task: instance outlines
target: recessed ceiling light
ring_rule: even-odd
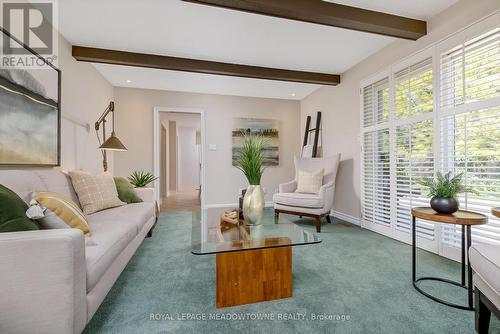
[[[297,95],[294,93],[292,93],[291,96],[294,97]]]
[[[131,83],[132,81],[127,79],[126,81],[127,83]]]

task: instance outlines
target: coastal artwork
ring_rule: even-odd
[[[59,71],[49,66],[34,68],[4,67],[0,68],[0,165],[34,165],[55,166],[59,165],[60,128],[59,87]]]
[[[264,137],[265,143],[263,155],[264,157],[263,165],[268,167],[273,166],[279,166],[279,121],[270,119],[234,118],[234,126],[232,132],[232,165],[235,166],[237,158],[243,145],[243,137],[245,134],[252,135],[260,135]]]

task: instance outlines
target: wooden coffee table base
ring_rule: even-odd
[[[220,253],[216,254],[216,307],[219,308],[279,299],[292,297],[292,251],[290,246],[285,246],[279,247]]]

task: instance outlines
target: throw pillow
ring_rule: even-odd
[[[297,184],[297,188],[296,192],[301,193],[305,193],[318,194],[323,182],[324,171],[322,168],[319,172],[310,172],[299,170],[298,173]]]
[[[12,232],[33,230],[37,230],[39,229],[35,222],[26,217],[25,213],[29,206],[14,192],[8,188],[0,184],[0,232]]]
[[[34,192],[33,197],[35,201],[43,206],[44,212],[44,216],[36,220],[43,229],[74,228],[82,230],[85,236],[90,236],[90,229],[85,216],[76,203],[75,203],[69,198],[65,196],[54,192],[41,191],[39,192]]]
[[[96,175],[80,171],[71,171],[69,174],[71,178],[73,186],[76,192],[84,213],[87,215],[106,209],[124,205],[127,204],[119,200],[116,186],[113,177],[108,174],[98,174]]]
[[[136,203],[143,202],[143,201],[138,195],[135,190],[133,185],[124,177],[114,177],[114,181],[116,185],[117,190],[119,199],[123,202],[128,203]]]

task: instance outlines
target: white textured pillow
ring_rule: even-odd
[[[71,171],[69,174],[71,178],[74,189],[78,196],[83,212],[87,215],[106,209],[124,205],[127,203],[120,201],[118,195],[115,183],[113,177],[108,174],[92,174],[80,171]]]
[[[298,172],[297,185],[297,189],[295,192],[301,193],[305,193],[318,194],[323,182],[324,169],[319,170],[321,171],[315,172],[310,172],[299,170]]]

